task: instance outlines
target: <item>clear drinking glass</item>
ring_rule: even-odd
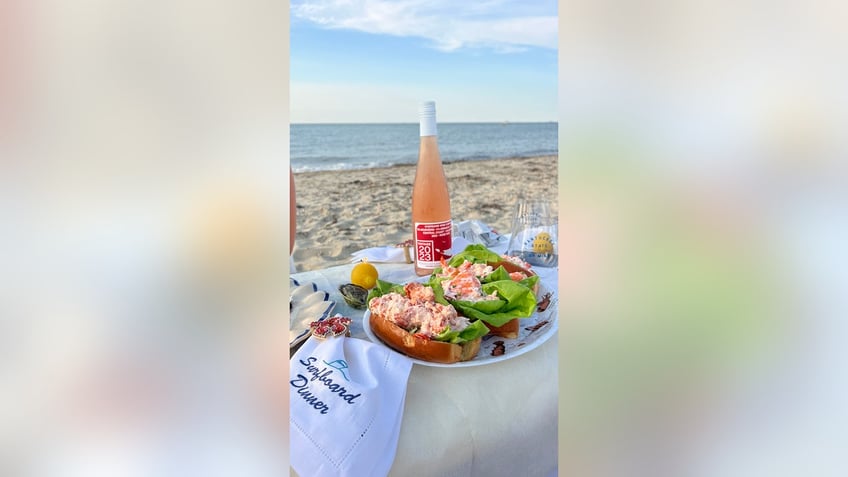
[[[557,246],[557,218],[552,212],[551,202],[545,199],[520,197],[515,206],[510,240],[507,250],[507,255],[516,256],[533,266],[550,267],[556,267],[558,263]]]

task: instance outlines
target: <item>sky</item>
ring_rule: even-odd
[[[292,0],[290,32],[290,118],[292,123],[347,123],[418,122],[417,105],[424,100],[436,100],[438,122],[557,121],[557,1],[485,0],[466,2],[447,0]]]

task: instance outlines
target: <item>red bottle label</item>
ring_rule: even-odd
[[[452,243],[452,233],[451,220],[442,222],[428,223],[417,222],[414,224],[415,230],[415,255],[416,265],[420,268],[435,268],[440,266],[440,260],[446,256],[446,252],[450,250]]]

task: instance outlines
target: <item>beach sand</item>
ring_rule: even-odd
[[[295,178],[297,213],[297,231],[293,256],[297,271],[306,271],[350,263],[352,253],[363,248],[396,244],[411,238],[411,194],[415,173],[414,164],[383,168],[343,171],[296,173]],[[531,157],[445,163],[444,167],[451,199],[453,221],[479,220],[501,233],[509,233],[515,200],[522,192],[557,200],[557,156]]]

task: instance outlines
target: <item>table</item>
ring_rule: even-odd
[[[409,376],[405,406],[395,462],[389,476],[499,476],[513,475],[546,477],[557,472],[557,416],[558,390],[557,367],[557,339],[555,335],[539,347],[514,358],[482,366],[451,369],[414,365]],[[349,282],[352,264],[320,270],[293,274],[292,278],[302,283],[313,282],[322,290],[329,292],[336,305],[333,311],[352,318],[351,335],[356,338],[367,339],[362,326],[363,311],[348,307],[338,291],[338,285]],[[375,264],[382,280],[404,283],[416,278],[411,264]],[[536,269],[546,287],[557,290],[557,269]]]

